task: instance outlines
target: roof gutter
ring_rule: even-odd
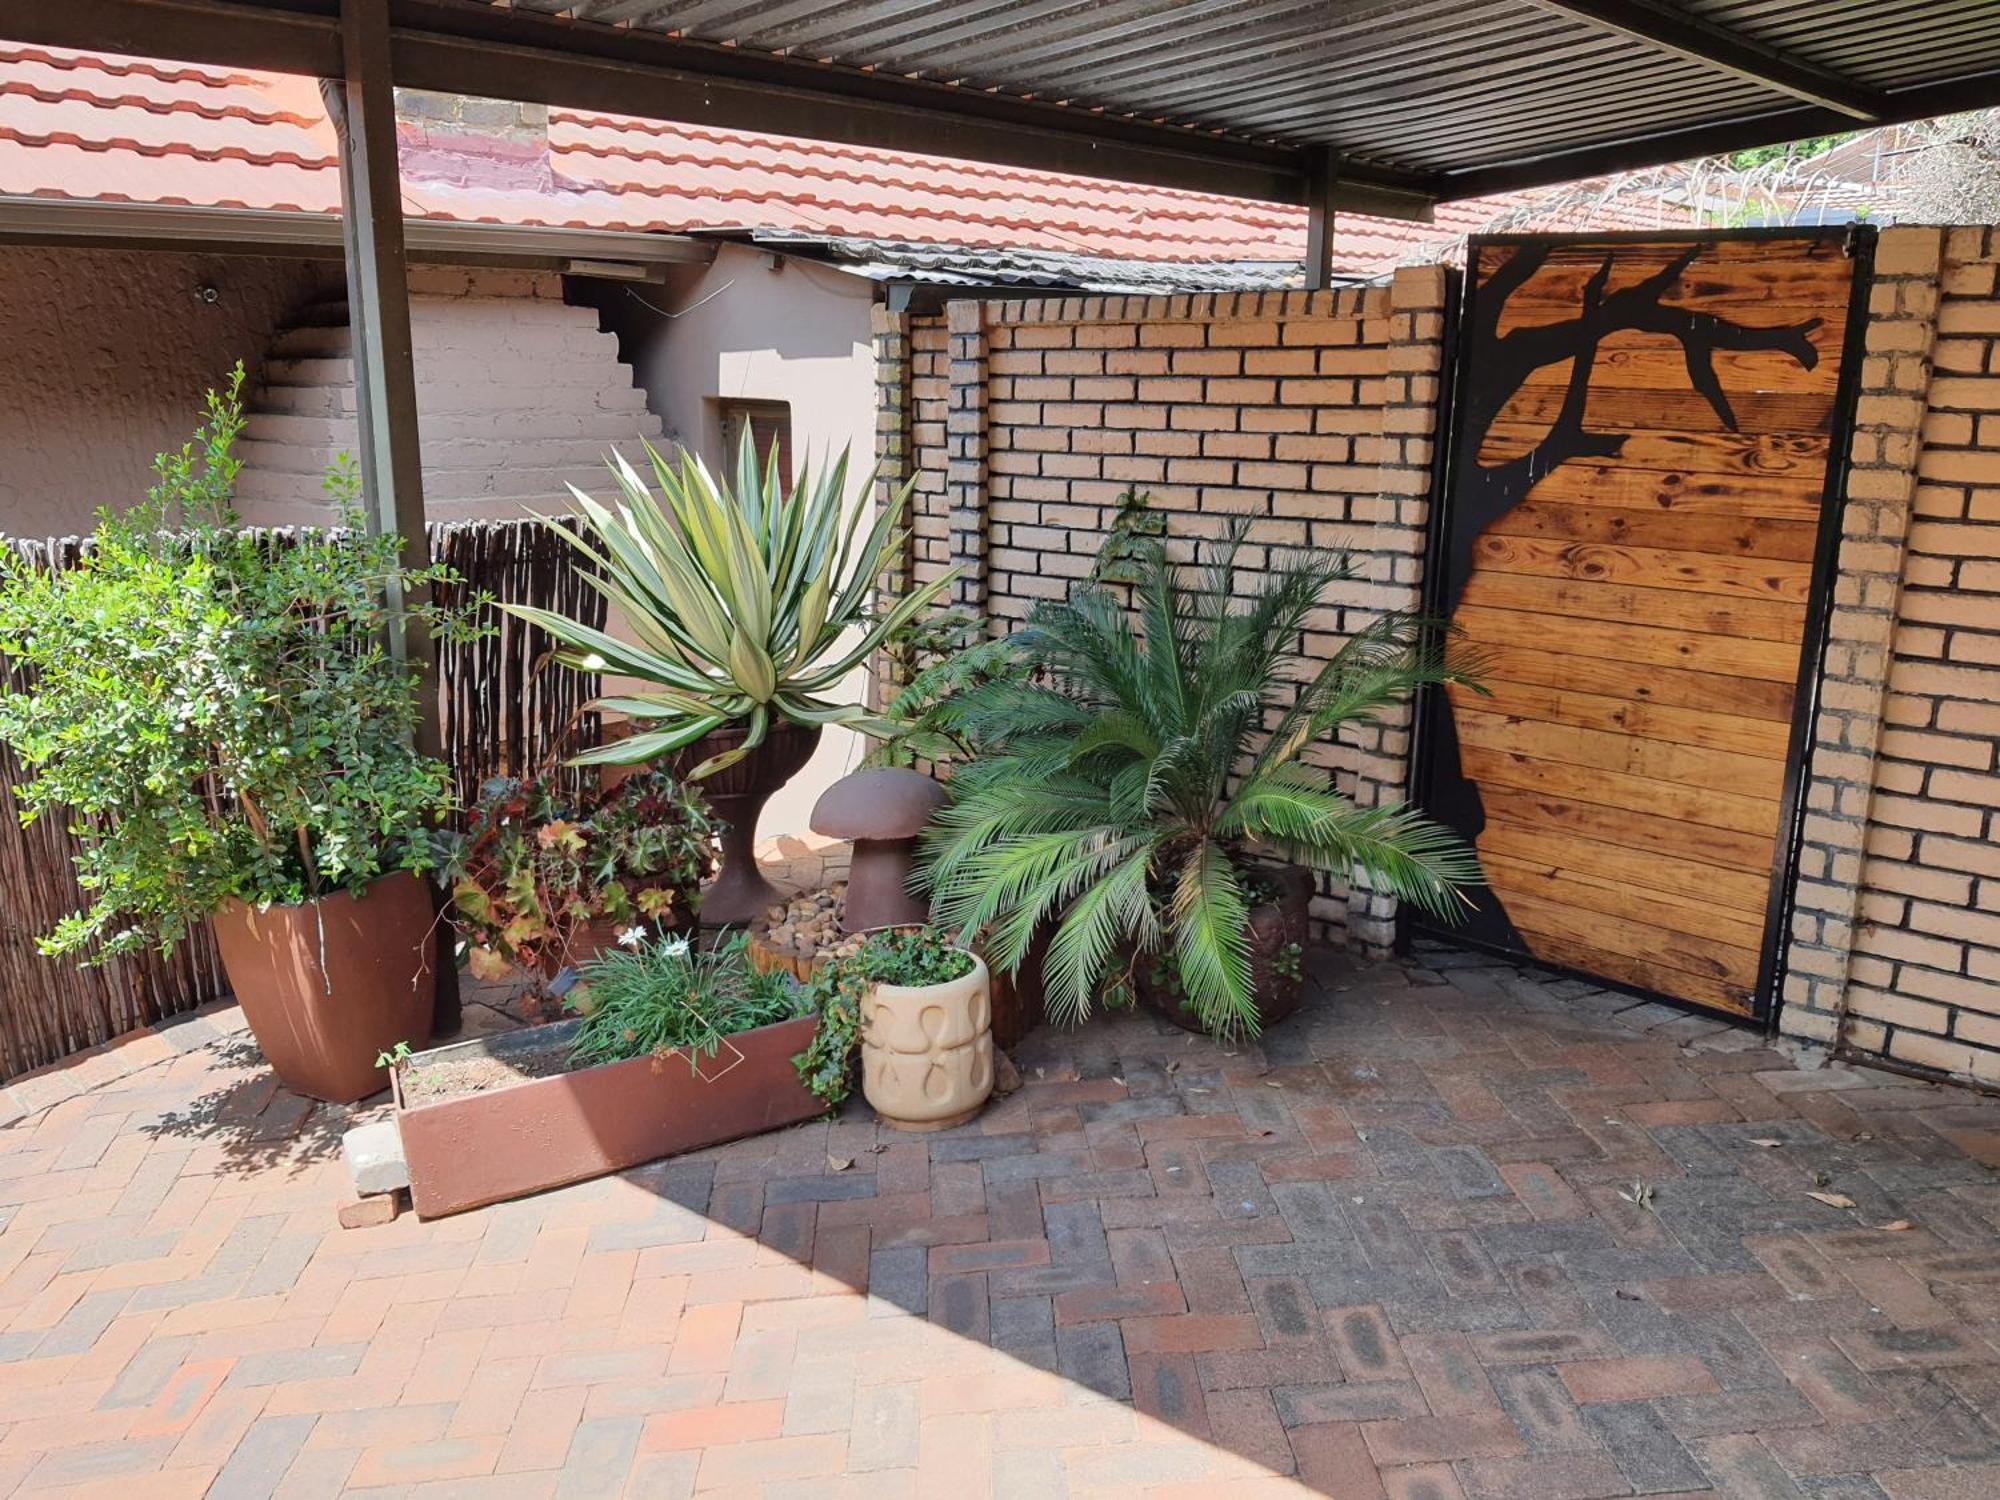
[[[342,256],[341,220],[337,214],[160,205],[0,195],[0,244],[68,246],[78,248],[194,250],[251,255],[336,259]],[[500,266],[647,280],[669,265],[706,265],[715,255],[715,245],[680,235],[477,223],[411,218],[404,225],[411,259],[432,264]]]

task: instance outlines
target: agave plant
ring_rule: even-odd
[[[622,498],[609,508],[571,486],[582,527],[563,533],[595,566],[589,578],[637,638],[632,643],[550,611],[521,605],[502,606],[560,641],[556,659],[581,670],[623,674],[648,684],[644,690],[599,698],[591,706],[635,720],[638,733],[574,757],[574,764],[634,764],[670,754],[729,724],[748,721],[745,740],[695,766],[688,779],[709,777],[760,746],[774,718],[810,726],[841,724],[878,736],[894,727],[859,704],[837,702],[825,695],[949,586],[950,573],[877,612],[870,610],[871,591],[907,537],[899,525],[911,487],[896,492],[864,531],[874,471],[848,497],[848,452],[816,473],[808,462],[787,490],[774,447],[761,467],[747,431],[739,448],[733,487],[682,447],[673,462],[645,444],[657,493],[618,452],[609,461]]]
[[[1343,726],[1374,719],[1423,684],[1469,681],[1471,669],[1427,622],[1398,614],[1376,620],[1314,669],[1297,651],[1309,616],[1332,585],[1355,576],[1347,556],[1315,552],[1280,558],[1254,577],[1238,565],[1244,529],[1235,527],[1199,567],[1175,567],[1156,542],[1137,554],[1131,613],[1100,586],[1039,606],[1011,639],[1016,667],[959,697],[950,717],[978,752],[954,772],[952,797],[923,848],[937,919],[966,933],[989,929],[987,955],[1000,969],[1017,970],[1040,926],[1056,921],[1043,976],[1055,1018],[1075,1021],[1145,953],[1169,957],[1203,1027],[1220,1035],[1257,1028],[1245,927],[1249,906],[1245,862],[1260,854],[1369,882],[1448,920],[1464,907],[1461,889],[1480,875],[1473,852],[1450,832],[1403,805],[1361,808],[1335,790],[1331,775],[1300,756]]]

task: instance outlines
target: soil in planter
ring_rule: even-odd
[[[402,1074],[400,1085],[405,1103],[410,1107],[487,1092],[527,1080],[556,1076],[577,1068],[571,1054],[575,1026],[556,1023],[532,1030],[507,1034],[505,1056],[469,1051],[463,1056],[409,1064]]]

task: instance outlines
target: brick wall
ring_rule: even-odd
[[[899,471],[917,479],[912,571],[920,581],[954,564],[964,570],[957,597],[983,608],[1001,629],[1019,623],[1039,600],[1063,597],[1090,569],[1123,491],[1146,491],[1177,543],[1218,535],[1232,517],[1251,517],[1249,561],[1257,565],[1271,547],[1351,547],[1360,572],[1315,618],[1307,648],[1322,656],[1378,611],[1417,608],[1441,363],[1445,274],[1434,266],[1399,272],[1391,282],[1339,292],[1075,298],[950,304],[943,317],[878,318],[878,359],[886,344],[903,372],[903,402],[885,395],[884,426],[904,442]],[[1322,752],[1344,791],[1369,806],[1405,796],[1411,734],[1407,712],[1355,732]],[[1394,905],[1379,893],[1341,888],[1323,891],[1315,913],[1361,949],[1384,950],[1393,936]]]
[[[615,444],[636,460],[641,436],[658,441],[662,428],[593,308],[565,304],[560,276],[539,273],[418,268],[411,271],[411,312],[427,511],[434,520],[506,517],[567,507],[570,482],[601,498],[612,488],[603,459]],[[334,298],[305,311],[272,345],[249,403],[239,494],[244,518],[259,524],[315,524],[327,515],[320,477],[333,457],[356,449],[355,389],[345,302]]]
[[[1887,230],[1880,242],[1830,635],[1807,799],[1801,874],[1781,1023],[1786,1032],[1929,1069],[2000,1084],[2000,229]]]

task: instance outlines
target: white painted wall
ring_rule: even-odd
[[[844,445],[851,447],[850,473],[856,486],[874,462],[875,378],[870,314],[875,288],[867,281],[816,263],[725,244],[709,266],[680,271],[667,286],[594,283],[572,290],[596,304],[663,426],[667,441],[692,447],[713,465],[723,457],[718,405],[723,399],[788,402],[795,452],[809,455],[816,467]],[[766,806],[759,837],[805,832],[812,806],[826,786],[859,765],[868,743],[850,730],[828,729],[811,764]],[[850,701],[861,701],[865,676],[857,671],[842,690]]]

